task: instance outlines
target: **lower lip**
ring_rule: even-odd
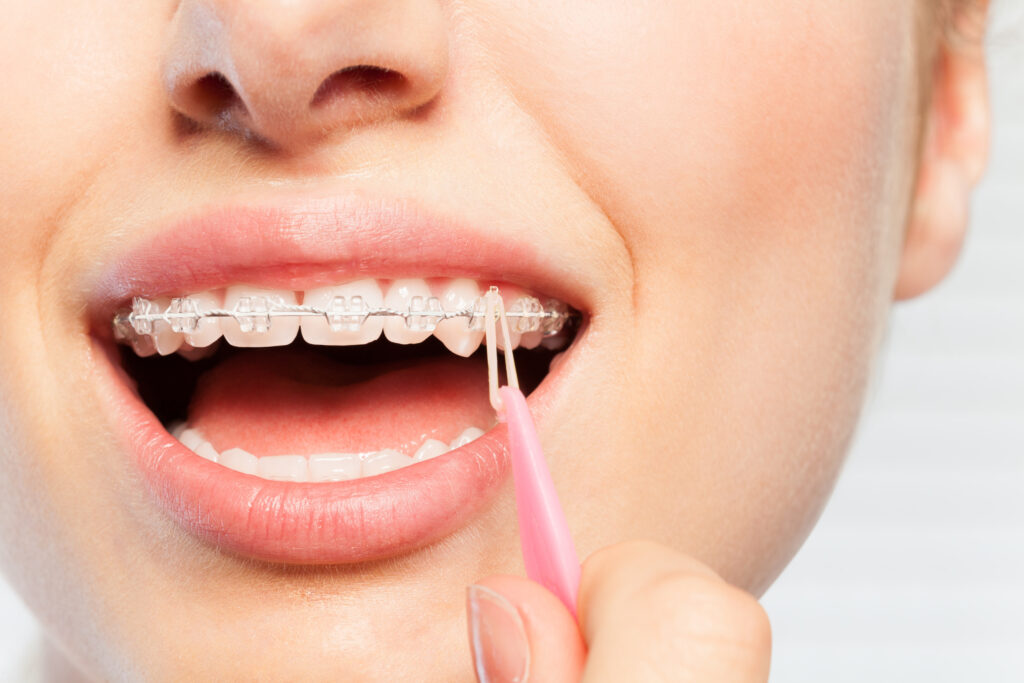
[[[127,384],[109,350],[97,349],[96,358],[110,360],[104,365],[115,394],[107,404],[120,431],[124,447],[133,456],[157,504],[186,530],[218,549],[262,561],[295,564],[340,564],[370,561],[407,553],[441,538],[466,524],[494,496],[509,474],[510,466],[505,425],[500,425],[473,442],[441,456],[402,469],[367,478],[331,483],[303,483],[270,481],[243,474],[201,458],[174,439]]]

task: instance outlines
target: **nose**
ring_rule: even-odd
[[[163,82],[172,107],[201,126],[226,130],[283,149],[300,149],[336,132],[364,124],[411,116],[438,95],[448,71],[448,43],[444,13],[435,0],[181,0],[172,19],[162,67]]]

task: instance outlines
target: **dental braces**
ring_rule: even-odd
[[[445,310],[439,297],[412,296],[406,310],[380,306],[370,306],[361,295],[335,296],[324,306],[289,304],[270,296],[260,295],[240,297],[232,308],[214,308],[202,310],[199,303],[190,297],[173,298],[163,311],[156,302],[139,297],[133,299],[131,308],[118,311],[112,321],[115,339],[129,343],[142,337],[156,337],[158,322],[173,332],[188,334],[196,332],[201,322],[210,319],[232,319],[243,333],[268,333],[275,319],[319,317],[324,318],[332,331],[358,331],[370,317],[402,318],[410,330],[433,332],[441,321],[464,318],[471,331],[485,331],[488,294],[476,298],[472,305],[453,311]],[[543,337],[557,336],[577,315],[563,303],[553,299],[544,304],[535,297],[524,296],[517,299],[504,312],[513,333],[541,332]]]

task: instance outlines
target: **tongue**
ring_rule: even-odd
[[[319,354],[288,347],[279,349],[241,352],[216,366],[200,379],[189,413],[189,425],[196,428],[220,451],[238,446],[258,456],[294,454],[303,455],[328,452],[360,453],[392,448],[410,456],[427,437],[449,442],[470,425],[487,429],[495,420],[487,398],[486,371],[478,362],[446,357],[367,365],[342,364]]]

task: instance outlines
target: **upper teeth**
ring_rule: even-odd
[[[193,349],[208,347],[222,336],[232,346],[249,347],[290,345],[300,331],[308,343],[326,345],[350,345],[371,343],[382,334],[392,343],[407,344],[421,342],[432,334],[454,353],[467,357],[479,347],[484,335],[485,304],[478,283],[470,279],[453,279],[432,287],[425,279],[402,279],[391,281],[385,292],[378,280],[366,279],[341,285],[322,287],[302,292],[274,290],[241,285],[169,299],[135,299],[131,310],[119,312],[113,321],[116,339],[131,343],[139,355],[181,353],[193,356]],[[545,305],[532,296],[516,296],[506,308],[514,344],[532,348],[561,330],[571,314],[563,303],[552,300]]]

